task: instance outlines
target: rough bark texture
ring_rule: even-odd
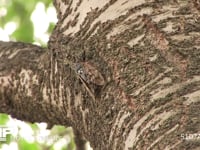
[[[79,137],[84,136],[95,150],[101,150],[156,149],[196,149],[200,148],[199,136],[200,126],[200,30],[200,4],[198,0],[183,1],[179,0],[143,0],[139,1],[133,0],[55,0],[54,4],[57,10],[59,20],[48,43],[48,50],[28,44],[16,43],[0,43],[0,111],[7,113],[22,120],[35,121],[45,121],[51,124],[59,124],[67,126],[72,126]],[[104,78],[103,84],[91,82],[84,77],[89,74],[93,75],[98,74]],[[79,69],[72,67],[72,64],[80,65],[83,71],[81,75]],[[87,72],[89,67],[82,64],[90,64],[95,72]],[[193,136],[192,140],[188,140],[188,135]],[[83,145],[79,138],[79,144]]]

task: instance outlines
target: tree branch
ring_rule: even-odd
[[[0,112],[10,114],[14,117],[19,118],[17,119],[25,120],[33,122],[38,121],[49,121],[46,116],[50,115],[44,111],[42,102],[44,101],[41,88],[44,81],[44,73],[46,69],[42,61],[46,60],[41,58],[44,56],[47,57],[47,49],[34,45],[30,44],[26,44],[19,42],[0,42],[0,62],[1,60],[0,67]]]
[[[48,46],[48,51],[42,52],[39,47],[24,44],[16,44],[17,49],[11,46],[7,49],[17,50],[10,56],[10,51],[6,52],[2,45],[0,54],[2,62],[1,84],[1,99],[0,110],[19,118],[34,121],[45,121],[53,124],[70,125],[75,129],[80,137],[84,136],[91,144],[93,148],[98,150],[107,149],[119,150],[132,148],[139,149],[190,149],[198,146],[198,142],[192,145],[183,139],[180,135],[188,132],[193,133],[199,131],[199,106],[200,88],[199,26],[199,11],[196,6],[196,1],[189,2],[181,1],[129,1],[113,0],[101,2],[97,0],[91,1],[67,1],[55,0],[54,3],[57,9],[59,20],[51,36]],[[97,84],[95,74],[101,75],[101,84]],[[38,53],[30,56],[22,51],[33,53]],[[5,63],[9,57],[13,58],[11,62]],[[34,51],[28,49],[33,46]],[[16,54],[20,54],[18,58]]]

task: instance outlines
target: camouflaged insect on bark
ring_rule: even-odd
[[[80,63],[73,63],[72,62],[71,67],[79,76],[81,78],[86,82],[89,84],[93,84],[97,85],[102,86],[105,84],[105,81],[103,77],[99,71],[92,65],[88,62],[82,62]]]

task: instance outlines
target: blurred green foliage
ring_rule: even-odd
[[[31,20],[31,15],[34,10],[36,5],[39,1],[37,0],[27,0],[29,1],[21,0],[0,0],[0,9],[1,11],[3,7],[7,12],[5,16],[1,16],[1,13],[0,16],[0,27],[3,28],[7,23],[11,21],[16,23],[17,27],[15,31],[10,35],[12,39],[16,39],[14,40],[32,43],[34,42],[34,30],[33,23]],[[4,143],[0,141],[0,150],[2,149],[4,144],[6,143],[9,145],[14,140],[17,144],[18,149],[21,150],[53,150],[55,149],[54,145],[61,140],[66,140],[67,142],[59,148],[62,150],[74,150],[75,146],[73,138],[73,133],[71,128],[66,128],[62,126],[54,126],[51,130],[49,135],[47,136],[52,137],[59,137],[58,139],[54,141],[49,145],[48,137],[45,139],[47,143],[35,140],[34,142],[27,141],[21,135],[17,135],[17,139],[12,139],[11,137],[12,135],[8,137],[8,140]],[[0,126],[6,126],[9,121],[13,119],[6,114],[0,114]],[[37,134],[42,131],[41,130],[37,124],[32,124],[28,123],[27,122],[34,133],[34,137],[41,136]],[[51,5],[52,5],[52,1],[50,0],[43,0],[39,2],[45,3],[44,4],[46,9]],[[53,29],[55,24],[51,23],[50,22],[48,32],[51,33]],[[18,129],[23,128],[18,125],[16,125]]]
[[[0,125],[5,125],[9,119],[7,114],[0,114]]]
[[[4,27],[7,22],[14,21],[16,24],[17,22],[17,28],[11,36],[11,38],[13,38],[17,40],[18,41],[28,42],[30,43],[34,42],[34,32],[33,23],[30,18],[33,11],[34,10],[37,3],[40,2],[39,0],[27,0],[29,1],[23,0],[0,0],[0,9],[2,8],[6,8],[7,12],[5,16],[0,16],[0,27]],[[45,8],[47,8],[52,4],[52,0],[43,0],[41,1],[45,6]],[[49,32],[51,32],[53,28],[52,29],[52,24]],[[54,27],[54,24],[53,25]]]

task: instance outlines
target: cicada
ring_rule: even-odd
[[[99,86],[103,86],[105,83],[105,81],[103,77],[99,71],[94,66],[88,62],[83,62],[79,63],[72,63],[70,64],[71,68],[75,71],[81,81],[89,93],[92,98],[95,99],[95,95],[94,86],[99,87]]]
[[[97,85],[102,86],[105,84],[105,81],[102,75],[101,74],[94,66],[87,62],[83,62],[79,63],[72,63],[71,67],[79,76],[81,78],[86,82],[89,84],[93,84]]]

